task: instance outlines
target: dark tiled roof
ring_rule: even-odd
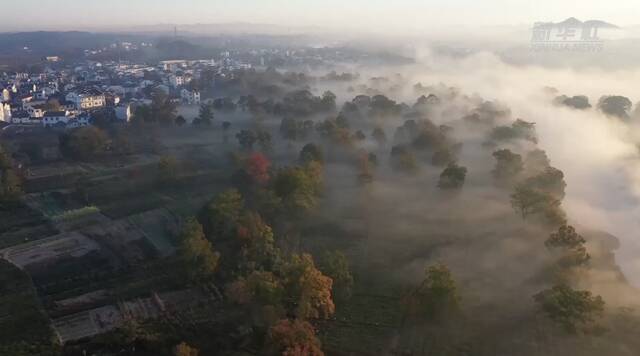
[[[62,111],[47,111],[44,115],[44,117],[57,117],[66,116],[66,112]]]

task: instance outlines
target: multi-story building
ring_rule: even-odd
[[[188,104],[194,104],[199,105],[201,100],[200,99],[200,93],[197,91],[191,91],[186,89],[182,89],[181,92],[181,97],[183,101],[184,102]]]
[[[105,107],[106,103],[106,99],[104,93],[99,90],[95,88],[88,88],[80,90],[71,92],[66,95],[66,100],[75,103],[77,110],[90,110],[97,109]]]
[[[5,104],[0,103],[0,121],[9,122],[11,122],[12,116],[11,107],[9,103],[3,103]]]

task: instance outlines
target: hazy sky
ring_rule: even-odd
[[[559,21],[571,16],[583,19],[597,18],[620,25],[639,24],[637,15],[640,11],[640,0],[584,0],[580,1],[568,0],[108,0],[21,0],[17,1],[1,1],[0,13],[4,14],[0,29],[5,30],[42,29],[70,29],[176,23],[180,24],[203,23],[248,22],[300,26],[354,27],[362,29],[380,30],[385,28],[407,30],[447,24],[460,25],[513,25],[530,24],[536,21]]]

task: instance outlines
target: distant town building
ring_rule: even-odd
[[[201,97],[200,92],[196,91],[191,91],[186,89],[182,89],[181,92],[181,97],[184,103],[191,104],[199,105],[201,101]]]
[[[71,92],[66,96],[66,100],[70,101],[75,103],[77,109],[82,110],[89,110],[101,108],[105,106],[106,102],[105,95],[99,90],[95,88],[88,88],[78,91]]]

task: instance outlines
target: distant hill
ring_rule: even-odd
[[[28,51],[44,55],[49,54],[54,54],[59,51],[64,51],[81,48],[83,49],[106,45],[123,36],[103,33],[96,33],[72,31],[73,32],[53,32],[39,31],[35,32],[0,33],[0,53],[7,54]]]

